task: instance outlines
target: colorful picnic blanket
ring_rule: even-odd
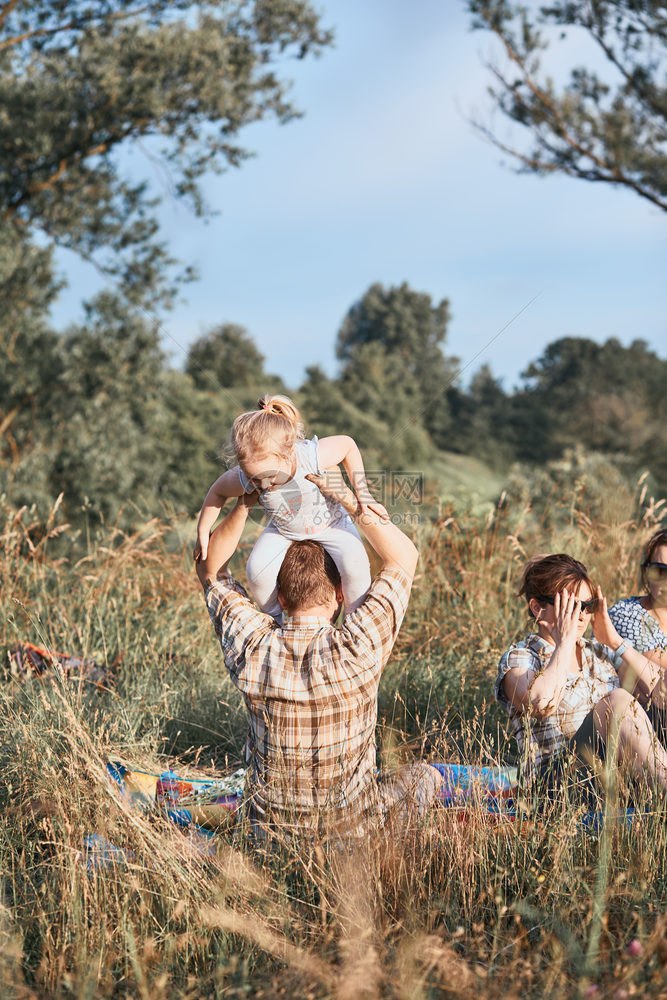
[[[192,824],[216,827],[224,825],[240,804],[245,781],[245,769],[240,769],[231,775],[212,778],[189,778],[178,776],[170,771],[159,774],[131,768],[116,762],[108,762],[107,767],[109,778],[120,788],[121,793],[128,803],[141,809],[149,809],[160,805],[173,821],[184,826]],[[163,779],[165,774],[169,775],[168,782]]]
[[[210,856],[215,850],[215,832],[231,822],[242,801],[246,775],[245,768],[228,775],[205,778],[192,778],[180,776],[171,771],[159,773],[132,768],[117,762],[108,762],[107,767],[108,778],[132,807],[147,810],[160,808],[168,818],[198,840],[202,857]],[[518,788],[517,769],[512,767],[490,767],[444,763],[433,763],[443,778],[438,797],[440,804],[450,810],[457,820],[465,823],[473,813],[477,818],[487,816],[490,823],[516,820],[515,799]],[[84,858],[88,871],[131,860],[129,854],[97,834],[89,834],[84,840]],[[586,813],[581,819],[581,828],[588,833],[599,833],[603,823],[603,812]],[[629,809],[611,818],[626,824],[632,824],[636,818],[634,810]]]
[[[173,821],[185,825],[193,822],[206,826],[223,824],[240,804],[245,783],[245,769],[239,769],[232,775],[213,778],[186,778],[169,771],[162,774],[133,769],[119,763],[108,763],[107,768],[110,777],[118,786],[129,803],[143,809],[161,805]],[[442,763],[434,763],[443,780],[437,799],[446,807],[461,808],[476,803],[483,804],[489,813],[513,815],[513,801],[517,786],[517,769],[512,767],[487,767]]]
[[[231,822],[242,801],[246,774],[245,769],[239,769],[231,775],[207,778],[193,778],[178,776],[172,771],[157,773],[132,768],[117,762],[108,762],[107,767],[108,778],[132,807],[147,810],[158,808],[196,842],[197,852],[203,859],[214,855],[216,848],[216,832]],[[450,810],[457,821],[467,822],[472,814],[477,818],[486,816],[492,824],[516,820],[515,799],[518,787],[517,768],[452,764],[434,763],[443,778],[438,798],[441,805]],[[82,858],[89,872],[132,861],[133,855],[97,834],[88,834],[83,840]],[[581,829],[586,833],[599,834],[604,820],[603,812],[585,813],[581,818]],[[638,818],[632,808],[610,818],[627,825]]]

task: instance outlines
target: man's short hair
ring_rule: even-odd
[[[287,550],[277,578],[277,586],[287,612],[291,614],[299,609],[324,604],[332,598],[332,594],[341,584],[341,577],[334,560],[319,542],[307,539],[292,542]]]

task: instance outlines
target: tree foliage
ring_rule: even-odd
[[[52,492],[65,494],[69,511],[73,514],[85,509],[95,520],[117,519],[122,506],[136,505],[145,510],[155,501],[157,481],[161,472],[159,441],[164,440],[165,371],[157,326],[139,317],[118,297],[105,292],[87,308],[86,322],[69,330],[61,344],[62,362],[51,405]],[[133,509],[128,515],[131,520],[136,515]]]
[[[179,279],[191,276],[187,268],[179,270],[160,237],[156,213],[160,184],[170,196],[184,199],[199,215],[207,212],[200,184],[205,173],[239,165],[248,154],[239,140],[245,126],[271,115],[284,123],[297,114],[282,73],[287,58],[316,54],[332,40],[307,0],[21,0],[0,0],[0,429],[0,486],[16,503],[50,503],[63,488],[68,516],[76,516],[83,506],[97,518],[116,517],[122,505],[144,498],[149,505],[164,495],[191,509],[192,460],[186,445],[201,438],[184,414],[187,402],[200,417],[218,411],[210,398],[205,404],[188,378],[167,372],[153,320],[145,320],[155,306],[170,306]],[[61,336],[51,329],[47,313],[61,286],[52,266],[55,246],[73,250],[112,279],[113,289],[89,305],[85,322]],[[178,484],[162,446],[171,431],[179,445],[178,453],[190,470]]]
[[[9,493],[18,504],[31,503],[33,498],[47,492],[42,452],[48,445],[46,439],[51,401],[62,363],[58,338],[47,322],[47,311],[59,288],[52,275],[50,250],[34,246],[20,230],[13,232],[11,240],[3,240],[0,225],[0,271],[4,280],[0,281],[0,492]]]
[[[499,470],[506,469],[516,456],[516,430],[512,416],[512,399],[505,393],[499,380],[495,378],[487,365],[483,365],[473,377],[467,390],[457,385],[447,390],[447,401],[452,426],[456,431],[448,436],[448,450],[481,458],[493,468]]]
[[[287,96],[287,84],[277,76],[273,64],[286,52],[301,56],[318,51],[331,40],[306,0],[137,0],[4,0],[0,5],[0,219],[82,254],[116,278],[131,302],[168,301],[173,291],[173,262],[159,238],[155,210],[157,198],[145,181],[137,181],[137,162],[128,160],[128,151],[142,149],[161,163],[171,194],[188,199],[198,214],[206,210],[199,182],[205,172],[239,164],[247,154],[237,139],[245,126],[271,114],[285,122],[296,113]]]
[[[50,295],[49,252],[27,247],[25,257],[13,262],[12,279],[17,290],[28,286],[31,264],[42,277],[31,290],[34,308],[14,312],[12,299],[0,303],[5,321],[5,350],[0,356],[0,383],[6,407],[0,456],[0,488],[13,504],[39,504],[43,514],[62,491],[64,514],[71,521],[93,524],[114,519],[124,525],[166,508],[194,516],[208,486],[225,466],[220,456],[237,413],[254,407],[261,392],[283,387],[280,379],[265,372],[263,358],[246,329],[229,323],[217,327],[194,344],[184,373],[170,369],[160,347],[158,327],[119,296],[106,291],[88,306],[84,322],[56,335],[44,321],[43,307]],[[450,360],[434,352],[431,358],[440,383],[419,376],[418,351],[441,346],[425,320],[420,334],[415,314],[430,318],[418,294],[404,286],[392,301],[420,307],[385,310],[386,323],[361,324],[358,339],[350,318],[367,315],[357,302],[340,329],[345,345],[339,374],[331,379],[318,367],[309,368],[296,397],[310,433],[352,435],[361,447],[368,470],[430,470],[439,448],[477,457],[503,473],[517,460],[525,464],[514,483],[533,482],[540,496],[563,480],[569,469],[605,470],[606,482],[649,468],[659,489],[667,488],[667,410],[664,398],[667,365],[639,339],[626,348],[614,339],[603,344],[572,337],[553,342],[523,373],[523,385],[509,394],[484,366],[466,387],[452,382]],[[438,439],[428,425],[428,389],[437,400],[450,432]],[[379,315],[394,291],[374,285],[369,300]],[[585,455],[573,466],[567,454]],[[598,454],[600,461],[589,462],[586,454]]]
[[[448,299],[434,304],[430,295],[415,291],[407,283],[387,288],[377,282],[351,307],[343,321],[337,337],[336,354],[343,363],[341,378],[347,396],[366,412],[379,416],[390,426],[423,426],[439,447],[445,447],[450,425],[446,396],[447,388],[457,379],[456,359],[446,357],[443,352],[450,312]]]
[[[192,343],[188,351],[185,369],[197,388],[206,391],[240,387],[261,386],[263,392],[269,391],[284,392],[285,388],[281,380],[271,375],[267,375],[264,369],[264,358],[246,329],[236,324],[226,323],[213,329]]]
[[[445,340],[450,317],[449,302],[445,299],[434,305],[429,294],[414,291],[407,283],[387,288],[377,282],[351,307],[343,321],[337,337],[336,348],[337,357],[344,362],[349,362],[356,348],[375,343],[388,355],[392,356],[403,368],[405,373],[413,376],[422,391],[428,391],[434,369],[439,376],[446,370],[446,363],[441,347]]]
[[[554,0],[550,4],[528,7],[502,0],[468,0],[475,27],[492,31],[499,40],[506,57],[506,67],[491,66],[495,83],[489,90],[495,106],[512,121],[530,132],[531,142],[522,148],[500,141],[495,130],[477,123],[483,134],[519,161],[523,171],[541,174],[560,172],[582,179],[625,187],[667,211],[667,49],[667,12],[663,0]],[[594,65],[603,62],[604,72],[581,65],[572,66],[567,84],[559,86],[543,70],[543,51],[558,49],[559,56],[583,38],[588,42]]]
[[[372,470],[412,468],[415,462],[426,460],[433,452],[433,447],[417,413],[402,389],[397,367],[387,370],[386,358],[376,353],[375,364],[366,356],[369,365],[364,378],[361,370],[348,371],[336,379],[329,379],[317,365],[307,369],[307,377],[299,393],[299,402],[310,429],[319,436],[344,433],[353,436],[363,451],[367,467]],[[364,351],[375,351],[369,345]]]
[[[530,428],[530,432],[515,437],[518,457],[537,462],[558,458],[569,447],[579,444],[596,451],[630,455],[635,463],[650,468],[660,483],[667,485],[667,407],[664,390],[667,379],[667,362],[651,351],[645,341],[636,340],[627,348],[613,338],[600,345],[588,339],[567,337],[554,342],[524,371],[524,387],[512,401],[515,427]]]

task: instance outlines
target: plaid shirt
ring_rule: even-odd
[[[346,617],[340,630],[324,618],[296,617],[281,626],[254,606],[241,586],[231,576],[206,589],[206,603],[233,682],[243,695],[249,715],[247,754],[250,767],[249,818],[254,823],[267,823],[271,817],[297,829],[312,827],[325,809],[327,822],[346,825],[364,818],[377,806],[375,726],[377,719],[377,694],[381,672],[389,657],[407,608],[412,581],[398,569],[382,570],[376,577],[362,606]]]
[[[557,709],[551,714],[542,718],[529,717],[526,711],[516,709],[507,698],[503,682],[508,671],[517,667],[531,670],[537,675],[545,669],[554,651],[554,646],[536,634],[529,634],[524,640],[513,645],[502,655],[495,684],[495,697],[508,711],[511,729],[517,741],[521,759],[529,771],[566,748],[568,744],[598,701],[620,685],[614,652],[596,640],[580,640],[583,670],[568,673],[564,690]]]

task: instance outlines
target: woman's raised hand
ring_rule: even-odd
[[[575,595],[565,588],[560,592],[556,593],[554,600],[554,622],[550,628],[545,622],[541,622],[551,633],[556,645],[570,644],[575,645],[579,624],[580,602]]]
[[[597,586],[596,595],[598,599],[597,609],[592,620],[594,637],[601,643],[613,649],[621,645],[622,640],[612,622],[608,613],[606,599],[603,595],[600,586]]]

